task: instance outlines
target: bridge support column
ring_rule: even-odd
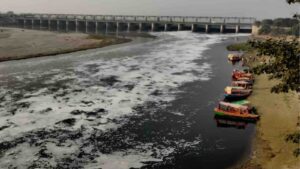
[[[141,23],[139,23],[139,32],[142,32],[143,24]]]
[[[34,29],[34,20],[31,20],[31,25],[32,23],[31,28],[32,29]]]
[[[57,31],[59,31],[60,22],[61,21],[57,20]]]
[[[48,23],[48,30],[51,31],[51,20],[49,18]]]
[[[26,26],[26,20],[24,18],[23,23],[23,28],[27,27]]]
[[[109,26],[107,21],[105,24],[105,31],[106,35],[108,32],[108,28]]]
[[[182,25],[180,24],[178,24],[178,31],[181,31],[182,27]]]
[[[168,31],[168,24],[165,24],[164,29],[164,31]]]
[[[196,26],[197,25],[193,24],[191,26],[191,31],[194,32],[195,32],[196,28]]]
[[[78,30],[78,20],[76,18],[75,23],[75,31],[77,34]]]
[[[209,31],[209,25],[207,23],[205,26],[205,32],[208,33],[209,33],[210,29]]]
[[[85,21],[85,33],[88,33],[88,21]]]
[[[224,28],[225,26],[224,25],[220,25],[220,33],[224,33]]]
[[[129,23],[127,23],[127,32],[129,33],[130,32],[130,28],[131,24]]]
[[[155,30],[155,23],[152,23],[151,26],[151,31],[154,32]]]
[[[95,21],[95,33],[98,34],[98,23],[99,22]]]
[[[69,30],[69,22],[70,21],[66,20],[66,32],[70,31]]]
[[[119,30],[119,25],[120,27],[119,22],[117,22],[116,25],[116,31],[118,34]]]
[[[237,25],[236,24],[235,33],[239,33],[240,29],[240,27],[241,26]]]
[[[42,19],[40,19],[39,22],[40,26],[39,24],[39,29],[42,30]]]

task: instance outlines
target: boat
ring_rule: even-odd
[[[244,80],[242,79],[246,79],[248,81],[254,81],[254,77],[251,73],[243,71],[235,70],[233,70],[232,75],[232,80],[239,81]]]
[[[226,100],[239,100],[247,98],[250,94],[251,96],[252,90],[250,89],[245,89],[242,87],[227,86],[225,89],[225,95],[224,95]]]
[[[255,114],[254,115],[254,110],[253,108],[249,106],[243,105],[234,104],[222,101],[221,101],[215,109],[214,108],[215,114],[216,116],[227,117],[236,119],[253,120],[255,121],[259,119],[259,115]]]
[[[235,54],[232,53],[228,55],[228,60],[230,61],[237,62],[235,61],[240,61],[242,59],[241,54],[239,54],[235,53]]]
[[[253,83],[249,81],[245,80],[246,81],[232,81],[231,86],[237,87],[241,87],[245,89],[252,89],[252,87]]]

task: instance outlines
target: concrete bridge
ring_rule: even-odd
[[[171,31],[176,31],[189,30],[194,32],[215,33],[252,33],[252,26],[255,21],[255,18],[247,17],[192,17],[170,16],[130,16],[108,15],[80,15],[58,14],[23,14],[15,16],[14,20],[15,20],[14,26],[17,26],[23,28],[37,29],[55,31],[75,32],[94,33],[126,32]]]

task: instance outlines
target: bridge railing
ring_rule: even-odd
[[[131,16],[109,15],[78,15],[56,14],[22,14],[17,16],[17,19],[53,19],[64,20],[62,19],[71,20],[83,20],[100,21],[123,22],[121,21],[128,22],[154,22],[177,23],[195,23],[195,24],[199,23],[222,24],[252,24],[255,22],[255,18],[247,17],[207,17],[185,16],[187,17],[179,16]]]

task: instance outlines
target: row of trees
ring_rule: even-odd
[[[259,34],[268,35],[266,34],[277,35],[290,35],[299,36],[299,32],[300,24],[298,19],[294,18],[278,18],[273,20],[271,19],[267,19],[260,21],[262,22],[258,21],[255,24],[260,27],[259,32]]]

